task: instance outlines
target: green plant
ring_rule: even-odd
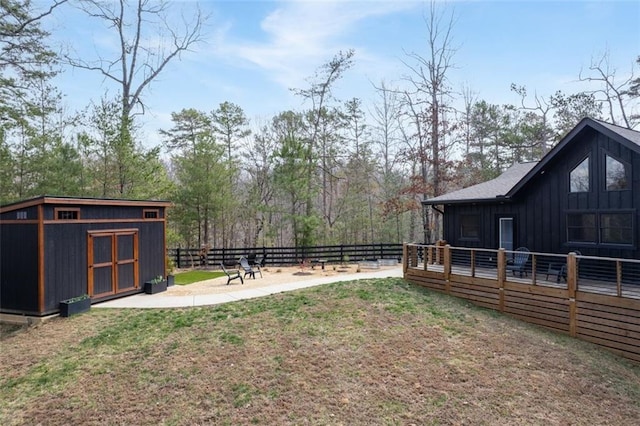
[[[149,281],[148,282],[152,284],[158,284],[164,281],[164,278],[160,275],[157,276]]]
[[[63,302],[68,303],[73,303],[81,301],[89,298],[89,295],[87,294],[82,294],[84,295],[77,296],[63,301]]]
[[[165,259],[166,261],[166,269],[170,275],[175,269],[175,265],[173,259],[168,256],[167,255]]]

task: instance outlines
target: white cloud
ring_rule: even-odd
[[[235,29],[238,33],[241,29],[227,27],[224,40],[219,39],[216,48],[217,54],[229,60],[235,59],[258,68],[267,73],[269,78],[285,88],[305,86],[304,79],[313,74],[314,70],[331,58],[339,51],[355,48],[357,57],[359,49],[356,44],[367,40],[350,40],[354,28],[368,18],[387,15],[414,7],[418,3],[370,1],[365,2],[296,1],[292,2],[273,3],[277,6],[260,23],[260,39],[244,38],[232,35]]]

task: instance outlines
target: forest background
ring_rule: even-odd
[[[458,46],[454,43],[456,12],[441,3],[424,4],[424,49],[419,52],[402,52],[401,59],[405,72],[392,83],[384,81],[370,83],[377,101],[365,106],[360,98],[336,98],[334,88],[358,60],[355,50],[338,51],[309,76],[304,87],[291,88],[306,107],[286,110],[260,122],[248,120],[242,106],[227,100],[206,111],[188,107],[171,113],[171,126],[159,131],[161,143],[150,148],[139,131],[145,119],[145,95],[170,63],[178,61],[206,39],[202,30],[209,17],[196,8],[188,15],[175,13],[176,3],[144,0],[133,1],[59,0],[44,2],[1,0],[0,11],[0,205],[40,195],[171,200],[174,204],[169,213],[168,246],[203,247],[299,246],[433,241],[439,237],[439,222],[424,212],[419,201],[493,178],[515,162],[537,161],[585,115],[632,129],[639,125],[640,81],[633,68],[615,69],[607,52],[590,60],[590,66],[575,73],[589,90],[540,96],[515,82],[510,88],[522,101],[518,104],[496,104],[480,98],[475,90],[450,79]],[[95,52],[91,58],[53,47],[46,21],[72,7],[112,33],[119,53]],[[54,84],[55,77],[72,69],[98,73],[117,94],[107,91],[101,99],[87,99],[87,107],[70,113],[64,106],[64,95]],[[638,52],[629,52],[629,63],[640,65]]]

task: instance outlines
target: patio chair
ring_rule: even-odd
[[[546,280],[549,281],[549,275],[556,275],[556,281],[558,284],[562,278],[566,283],[567,279],[567,265],[566,261],[563,263],[550,263],[546,275]],[[581,257],[581,251],[575,250],[572,252]],[[576,259],[576,262],[579,263],[579,259]]]
[[[266,255],[257,255],[253,263],[249,262],[253,265],[260,267],[260,268],[265,266],[266,262]]]
[[[239,278],[242,284],[244,284],[243,278],[239,270],[235,270],[231,271],[227,270],[223,262],[220,262],[219,264],[222,270],[226,275],[228,277],[227,284],[228,286],[232,280],[237,279]]]
[[[523,277],[523,275],[527,275],[526,266],[530,255],[530,251],[525,247],[520,247],[515,250],[513,255],[513,259],[507,265],[505,270],[512,271],[514,277],[517,271],[520,277]]]
[[[254,270],[246,257],[241,257],[240,260],[240,264],[241,266],[244,270],[244,276],[245,278],[248,274],[251,278],[255,279],[255,272],[259,272],[262,279],[262,276],[260,268],[260,267],[256,265],[257,270]]]

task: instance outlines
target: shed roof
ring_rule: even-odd
[[[0,207],[0,213],[12,211],[36,205],[45,204],[68,205],[92,205],[115,206],[160,207],[170,207],[172,202],[160,200],[140,200],[122,199],[100,198],[72,197],[53,196],[43,195],[40,196],[8,204]]]
[[[538,162],[515,164],[495,179],[449,193],[423,201],[427,205],[484,202],[492,202],[501,198],[508,199],[512,197],[528,182],[539,173],[543,171],[547,164],[561,151],[573,141],[575,137],[587,128],[593,129],[611,138],[636,151],[640,152],[640,132],[601,121],[589,118],[584,118],[555,146]]]

